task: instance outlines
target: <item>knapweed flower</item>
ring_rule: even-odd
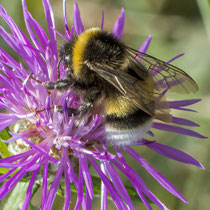
[[[107,209],[107,198],[109,194],[118,209],[135,209],[135,208],[118,172],[122,172],[130,182],[138,195],[147,208],[151,209],[150,201],[162,209],[168,209],[147,187],[141,178],[129,164],[124,157],[122,151],[126,152],[132,157],[168,191],[186,203],[188,202],[169,181],[145,160],[130,146],[115,148],[110,153],[104,132],[103,114],[86,114],[82,121],[78,116],[68,114],[68,107],[77,108],[81,102],[81,98],[75,94],[71,89],[61,92],[54,90],[48,91],[42,83],[48,81],[54,81],[58,80],[57,67],[59,59],[57,45],[57,34],[65,40],[70,40],[75,35],[82,33],[84,29],[77,4],[74,4],[74,24],[70,30],[67,23],[66,6],[66,1],[64,0],[64,16],[65,36],[56,30],[52,8],[48,0],[43,0],[44,9],[48,28],[48,35],[28,11],[25,0],[22,0],[23,10],[26,25],[30,39],[22,32],[2,6],[0,6],[0,15],[8,25],[12,32],[8,32],[0,25],[0,35],[11,48],[24,59],[24,63],[16,61],[2,49],[0,49],[0,67],[1,71],[0,78],[0,108],[5,111],[0,112],[0,131],[9,127],[11,138],[6,141],[11,155],[0,160],[0,167],[9,169],[6,173],[0,176],[0,181],[4,183],[0,188],[0,199],[7,195],[21,179],[30,174],[30,179],[22,209],[29,209],[33,186],[42,176],[42,197],[40,209],[51,209],[57,192],[61,184],[65,189],[64,195],[65,199],[63,209],[69,209],[71,202],[71,185],[74,185],[77,192],[77,200],[74,208],[92,209],[92,201],[94,197],[93,181],[90,168],[96,171],[101,181],[101,209]],[[195,165],[203,169],[202,165],[195,159],[181,151],[154,141],[147,140],[146,137],[137,141],[136,146],[145,146],[165,157],[189,164]],[[195,131],[180,126],[197,126],[197,124],[189,120],[173,116],[171,125],[154,120],[152,128],[200,138],[206,138]],[[193,100],[169,101],[170,110],[193,111],[186,107],[201,101],[194,99]],[[123,33],[125,16],[123,8],[121,14],[114,25],[112,33],[120,39]],[[145,53],[151,40],[151,35],[138,50]],[[61,62],[59,70],[61,78],[65,78],[67,70]],[[103,29],[104,16],[100,27]],[[152,131],[148,131],[148,135],[153,136]],[[62,112],[57,108],[62,106]]]

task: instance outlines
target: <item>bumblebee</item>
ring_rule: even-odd
[[[60,51],[60,56],[63,61],[66,68],[68,68],[68,72],[65,79],[60,79],[55,82],[49,82],[45,84],[47,89],[63,90],[72,87],[76,94],[82,96],[84,102],[75,112],[81,116],[90,109],[95,113],[98,107],[102,107],[105,119],[105,128],[106,138],[108,143],[117,146],[130,145],[143,138],[150,129],[154,118],[167,122],[171,122],[171,117],[169,107],[167,103],[164,99],[163,93],[168,89],[183,93],[188,93],[198,91],[198,86],[190,76],[180,69],[163,61],[128,47],[112,34],[98,28],[92,28],[85,31],[71,40],[66,42],[62,47]]]

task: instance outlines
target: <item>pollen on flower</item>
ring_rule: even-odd
[[[62,159],[61,158],[62,153],[60,149],[57,149],[55,145],[53,145],[49,152],[49,155],[53,157],[58,160]]]
[[[15,142],[11,142],[8,146],[8,150],[10,153],[10,154],[14,155],[22,153],[30,150],[31,148],[26,142],[21,139],[16,140]]]

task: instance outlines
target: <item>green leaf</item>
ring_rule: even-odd
[[[3,138],[3,140],[7,140],[12,136],[8,133],[8,129],[5,129],[1,131],[0,134],[0,154],[2,158],[5,158],[10,156],[11,155],[7,148],[7,144],[1,141]],[[2,173],[1,171],[0,169],[0,173]],[[2,171],[4,171],[3,169]]]
[[[29,206],[29,210],[39,210],[41,209],[37,207],[32,205],[31,203]]]
[[[0,139],[0,153],[3,159],[4,158],[9,157],[11,155],[9,151],[8,150],[7,145],[3,142],[1,141],[1,137]]]
[[[0,134],[0,155],[3,159],[4,158],[11,156],[10,152],[8,151],[7,144],[1,141],[3,138],[3,140],[7,140],[12,136],[8,133],[8,129],[5,129],[1,131]],[[1,168],[0,169],[0,174],[6,174],[4,173],[8,172],[9,169]]]
[[[31,196],[32,198],[39,189],[40,187],[40,184],[36,183],[35,182],[32,189],[32,194]]]
[[[8,172],[10,170],[5,168],[0,168],[0,174],[4,174]]]
[[[11,136],[9,133],[9,129],[7,128],[5,129],[0,132],[0,138],[4,140],[8,140]]]
[[[24,202],[25,196],[29,183],[27,182],[19,182],[14,188],[10,194],[2,200],[0,205],[2,210],[17,210],[21,209],[22,203]]]

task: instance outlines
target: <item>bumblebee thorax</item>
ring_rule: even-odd
[[[82,71],[84,64],[85,52],[88,44],[91,38],[97,34],[100,33],[101,30],[98,28],[91,28],[80,34],[75,40],[73,47],[72,60],[72,64],[74,72],[74,75],[78,78],[81,73],[82,75]]]
[[[73,70],[76,77],[82,77],[80,76],[86,73],[82,71],[84,71],[88,70],[88,69],[85,63],[94,63],[102,65],[110,66],[113,68],[122,68],[125,63],[127,59],[125,55],[124,45],[120,42],[118,38],[114,37],[114,35],[102,30],[99,28],[92,28],[87,30],[78,36],[75,40],[73,47],[72,60]]]

